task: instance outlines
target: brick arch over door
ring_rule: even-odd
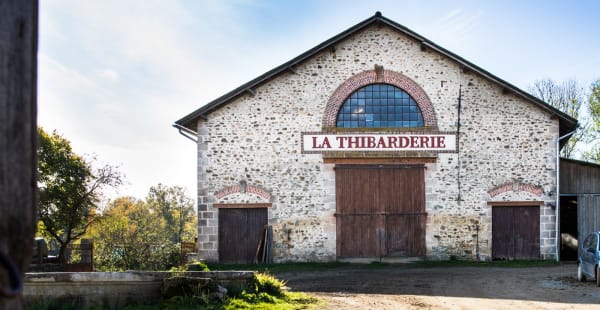
[[[374,70],[360,73],[346,80],[343,84],[339,86],[330,98],[325,109],[322,122],[323,128],[328,128],[335,127],[338,112],[347,97],[360,88],[367,85],[377,83],[383,83],[393,85],[407,92],[415,101],[421,110],[424,122],[424,126],[437,128],[437,124],[432,104],[428,96],[418,84],[409,78],[400,73],[388,70],[383,70],[380,75]]]

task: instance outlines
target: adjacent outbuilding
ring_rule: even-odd
[[[592,163],[569,159],[560,158],[560,223],[561,245],[561,260],[577,260],[578,243],[583,241],[591,232],[600,230],[600,165]]]
[[[317,46],[207,104],[177,121],[174,126],[198,143],[198,168],[199,256],[205,260],[222,262],[287,261],[384,260],[420,258],[489,260],[494,259],[558,259],[558,151],[577,127],[577,121],[525,92],[401,25],[378,13]]]

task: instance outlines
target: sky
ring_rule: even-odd
[[[537,80],[549,78],[557,81],[575,79],[585,86],[600,76],[600,5],[600,1],[522,1],[457,1],[399,0],[392,1],[314,0],[299,1],[285,0],[163,0],[40,0],[38,68],[38,125],[49,131],[55,130],[71,142],[74,152],[96,157],[96,164],[114,164],[125,176],[125,184],[116,191],[106,191],[107,197],[132,196],[143,199],[152,185],[183,186],[191,198],[196,197],[196,144],[178,133],[172,124],[205,104],[306,51],[380,11],[386,17],[408,28],[512,84],[525,90]]]

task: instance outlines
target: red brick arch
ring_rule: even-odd
[[[262,187],[249,184],[245,184],[244,182],[240,182],[240,184],[236,184],[232,186],[226,187],[214,193],[215,198],[220,199],[233,194],[240,193],[250,193],[269,201],[271,200],[271,193]]]
[[[492,198],[501,194],[512,191],[514,192],[521,191],[528,192],[540,198],[544,192],[542,187],[534,185],[535,184],[516,182],[508,182],[495,187],[487,192]]]
[[[421,111],[424,122],[424,126],[437,128],[437,124],[433,107],[431,102],[428,96],[416,82],[400,73],[388,70],[383,70],[379,76],[375,70],[365,71],[351,77],[338,87],[329,100],[325,109],[322,122],[323,128],[327,128],[336,127],[337,115],[346,98],[361,87],[371,84],[378,83],[383,83],[393,85],[405,91],[415,100]]]

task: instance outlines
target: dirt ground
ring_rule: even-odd
[[[600,309],[600,290],[593,281],[582,283],[576,280],[576,263],[545,267],[514,268],[496,267],[415,267],[407,265],[390,265],[381,267],[357,266],[345,266],[328,270],[287,272],[276,273],[276,277],[287,281],[287,285],[291,290],[307,292],[326,301],[325,309]]]

